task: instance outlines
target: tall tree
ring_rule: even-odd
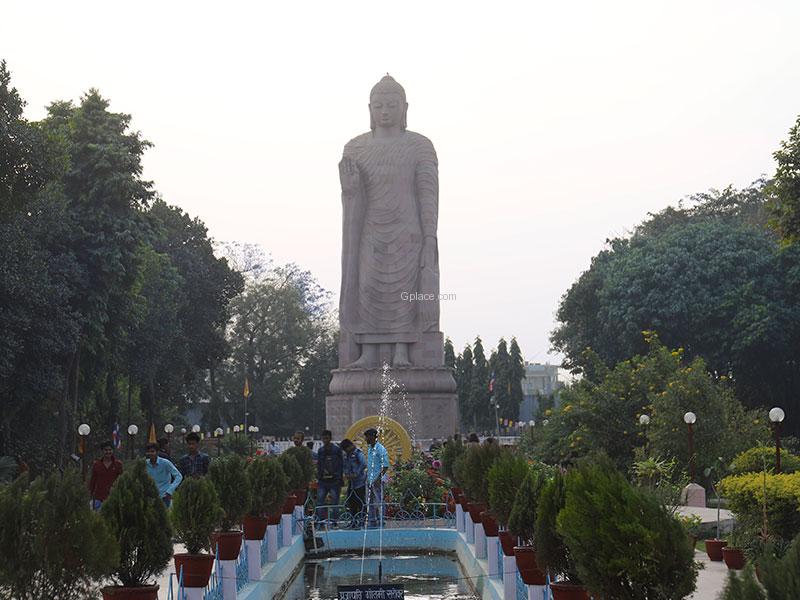
[[[781,251],[768,229],[742,219],[741,214],[751,215],[752,196],[758,196],[761,208],[765,205],[762,183],[741,194],[741,203],[731,201],[731,192],[707,194],[698,207],[658,215],[641,226],[630,239],[612,240],[610,249],[601,253],[563,298],[557,315],[560,324],[551,337],[555,348],[565,353],[567,364],[577,370],[591,369],[583,351],[590,346],[608,366],[647,351],[641,332],[654,329],[667,346],[684,348],[687,358],[703,357],[713,374],[731,376],[738,396],[749,406],[783,406],[787,413],[787,427],[793,432],[800,432],[800,366],[795,349],[800,346],[800,249],[795,245]],[[718,202],[727,193],[726,203]]]
[[[518,408],[523,401],[522,382],[525,376],[525,369],[524,360],[516,338],[512,337],[509,348],[510,378],[510,402]]]
[[[497,349],[492,353],[492,357],[490,361],[495,380],[492,394],[498,407],[498,411],[500,419],[506,419],[517,421],[519,412],[519,404],[514,404],[511,394],[512,380],[512,372],[509,353],[505,339],[501,338],[498,343]]]
[[[788,140],[782,141],[779,149],[773,154],[778,166],[771,188],[773,194],[771,206],[774,217],[774,224],[781,237],[787,242],[797,242],[800,238],[800,116],[790,130]]]
[[[445,339],[444,348],[444,360],[445,366],[455,369],[455,355],[454,348],[452,342],[449,337]]]
[[[472,350],[468,343],[456,360],[456,364],[455,375],[457,387],[457,395],[461,426],[465,429],[476,429],[477,425],[475,411],[471,402],[472,398],[473,372],[474,367]]]
[[[473,428],[478,429],[493,429],[494,414],[489,404],[490,393],[489,389],[490,367],[486,357],[481,338],[477,336],[472,349],[473,360],[472,381],[471,381],[469,402],[473,415]]]

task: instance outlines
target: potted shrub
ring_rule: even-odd
[[[727,541],[720,539],[720,501],[719,494],[713,480],[712,476],[716,471],[717,464],[707,467],[704,471],[705,476],[709,478],[710,485],[715,497],[716,501],[717,512],[715,538],[711,539],[706,539],[704,543],[708,557],[712,561],[723,561],[723,548],[727,545]],[[717,462],[721,462],[720,458]]]
[[[280,510],[285,500],[287,488],[287,479],[277,459],[268,457],[258,457],[248,465],[247,470],[252,496],[250,511],[244,519],[244,526],[245,540],[259,540],[263,539],[268,523],[277,524],[280,520]]]
[[[460,439],[449,438],[441,451],[441,472],[446,478],[451,480],[455,484],[450,488],[454,498],[457,499],[463,490],[462,490],[454,469],[456,461],[464,452],[464,446]]]
[[[222,517],[219,531],[214,533],[212,537],[213,549],[217,554],[220,560],[234,560],[238,558],[241,546],[243,533],[239,528],[243,518],[250,508],[252,494],[246,471],[246,461],[236,453],[210,461],[208,478],[214,486],[222,509]]]
[[[546,581],[546,576],[538,566],[536,550],[534,543],[538,503],[546,477],[541,472],[529,469],[517,491],[508,521],[508,526],[514,536],[518,538],[523,544],[513,546],[513,554],[516,558],[517,566],[524,583],[528,585],[544,585]],[[504,551],[508,556],[505,546]]]
[[[521,481],[525,480],[529,470],[526,460],[521,456],[508,453],[495,462],[490,469],[487,475],[489,498],[489,508],[495,520],[503,527],[507,527],[514,502]],[[504,552],[507,556],[514,556],[513,548],[516,544],[513,534],[506,530],[498,532]]]
[[[173,553],[172,530],[167,514],[167,510],[152,479],[147,473],[144,461],[138,460],[127,465],[124,472],[115,482],[108,497],[101,507],[101,515],[119,546],[119,564],[112,578],[120,584],[102,588],[103,600],[158,600],[158,585],[151,583],[166,568]]]
[[[57,472],[30,482],[26,473],[7,485],[0,485],[0,584],[0,597],[25,599],[54,598],[61,600],[82,600],[88,597],[96,597],[97,581],[107,578],[118,564],[118,548],[104,520],[90,509],[87,489],[76,469],[69,468],[62,474]]]
[[[550,585],[554,600],[590,600],[587,591],[578,577],[576,564],[557,526],[558,514],[564,506],[566,494],[564,476],[558,471],[554,478],[545,484],[540,494],[534,530],[534,538],[536,542],[537,562],[541,570],[550,573],[551,581],[560,580]]]
[[[210,578],[215,558],[212,549],[211,536],[220,524],[223,514],[214,484],[207,478],[187,478],[175,492],[170,516],[174,529],[177,541],[185,545],[187,552],[174,554],[175,573],[183,573],[183,583],[185,587],[198,588],[205,588]]]
[[[305,475],[302,468],[296,459],[292,454],[282,453],[278,458],[279,463],[287,479],[287,495],[283,507],[283,514],[290,514],[293,510],[298,497],[292,492],[308,484],[305,480]]]
[[[664,591],[669,590],[669,598],[685,598],[694,591],[698,568],[694,560],[694,551],[681,524],[650,491],[632,486],[607,458],[600,457],[583,463],[566,475],[564,505],[556,517],[557,534],[564,542],[567,558],[579,579],[597,598],[624,598],[630,600],[646,600],[665,597]]]
[[[311,450],[305,446],[293,446],[284,451],[281,456],[286,455],[294,457],[301,469],[303,474],[301,486],[291,489],[297,498],[298,505],[304,505],[307,498],[307,490],[309,483],[315,480],[316,473]]]
[[[481,523],[481,513],[487,509],[488,495],[488,488],[487,473],[491,466],[501,455],[503,451],[498,444],[485,444],[468,447],[464,454],[464,461],[462,470],[464,481],[462,482],[470,502],[467,507],[473,522]]]

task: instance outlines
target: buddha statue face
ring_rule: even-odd
[[[403,124],[403,117],[406,107],[401,94],[392,92],[378,92],[371,97],[369,105],[372,123],[377,127],[384,128],[392,128]]]

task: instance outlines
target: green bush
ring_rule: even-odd
[[[279,511],[286,499],[288,480],[277,459],[268,457],[254,459],[246,468],[252,495],[252,500],[249,515],[260,517],[266,517]]]
[[[295,490],[304,488],[308,482],[305,478],[302,468],[296,459],[292,454],[283,453],[279,455],[278,460],[287,478],[287,482],[289,493]]]
[[[728,500],[728,505],[742,526],[752,530],[758,530],[763,528],[765,507],[768,534],[781,536],[785,539],[791,539],[800,534],[800,472],[789,474],[751,473],[728,476],[719,483],[719,493]]]
[[[767,555],[760,563],[762,575],[761,579],[769,600],[797,600],[800,596],[800,534],[793,541],[790,548],[783,557],[779,558]]]
[[[776,451],[774,447],[762,446],[759,446],[749,449],[736,456],[733,461],[731,467],[732,474],[739,474],[755,472],[761,472],[766,467],[768,472],[774,473],[776,468]],[[781,472],[789,474],[800,470],[800,457],[794,455],[786,451],[781,451]]]
[[[477,503],[488,503],[488,483],[487,474],[492,465],[505,451],[497,443],[485,444],[468,447],[463,456],[463,463],[457,462],[457,468],[464,480],[462,485],[470,500]]]
[[[532,545],[534,541],[537,511],[542,490],[547,481],[543,473],[537,470],[526,469],[527,471],[518,487],[508,519],[508,528],[527,545]]]
[[[68,469],[63,475],[56,473],[29,483],[27,475],[18,478],[11,484],[0,488],[0,598],[19,600],[38,600],[42,599],[77,600],[95,596],[98,581],[110,575],[118,564],[119,550],[105,522],[89,506],[89,496],[79,474],[73,469]]]
[[[757,580],[755,575],[753,566],[748,564],[743,572],[739,574],[734,571],[729,571],[725,586],[718,600],[768,600],[766,593]],[[771,596],[769,600],[773,600]]]
[[[694,550],[683,527],[654,496],[645,490],[634,488],[606,457],[598,457],[584,461],[566,475],[564,508],[557,515],[557,532],[562,538],[575,565],[579,578],[595,596],[620,600],[676,600],[684,598],[694,591],[698,568],[693,560]]]
[[[316,473],[311,450],[305,446],[292,446],[283,452],[282,456],[285,455],[293,456],[297,461],[302,470],[303,476],[303,483],[298,487],[293,489],[306,489],[309,483],[315,479]]]
[[[112,487],[110,495],[102,505],[101,515],[119,544],[120,558],[115,577],[123,586],[136,586],[147,585],[165,569],[173,554],[172,531],[166,508],[152,479],[147,472],[144,460],[138,460],[125,470]]]
[[[456,475],[455,470],[456,459],[463,454],[465,449],[463,444],[460,439],[449,438],[441,451],[441,460],[442,464],[441,471],[445,477],[454,481],[458,487],[463,487]]]
[[[520,487],[520,481],[524,480],[528,474],[529,468],[526,459],[516,454],[506,453],[497,460],[490,468],[487,475],[489,496],[489,508],[500,524],[504,525],[508,524],[517,493]]]
[[[230,531],[240,524],[244,516],[249,511],[252,495],[246,471],[246,462],[241,456],[235,454],[212,460],[209,467],[208,477],[216,489],[223,515],[220,526],[223,531]]]
[[[539,497],[534,532],[534,538],[537,555],[537,561],[541,570],[549,573],[553,576],[560,576],[573,583],[580,583],[576,566],[563,538],[557,530],[557,518],[559,513],[564,506],[566,493],[564,477],[559,471],[543,488]]]
[[[213,482],[206,478],[187,478],[176,491],[173,497],[172,507],[170,518],[174,528],[176,539],[185,546],[189,554],[197,554],[204,550],[212,551],[211,535],[218,527],[224,514],[219,501]]]

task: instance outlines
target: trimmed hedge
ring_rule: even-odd
[[[723,479],[718,486],[721,495],[728,499],[728,506],[744,526],[759,527],[763,521],[763,509],[764,493],[766,489],[766,503],[767,521],[770,534],[780,536],[785,539],[791,539],[800,534],[800,472],[789,474],[750,473],[729,476]]]
[[[776,451],[774,447],[760,446],[746,450],[734,458],[731,469],[734,474],[739,474],[757,472],[761,472],[766,464],[767,472],[774,472],[776,468]],[[781,450],[781,472],[788,474],[800,471],[800,457],[797,456],[787,451]]]

